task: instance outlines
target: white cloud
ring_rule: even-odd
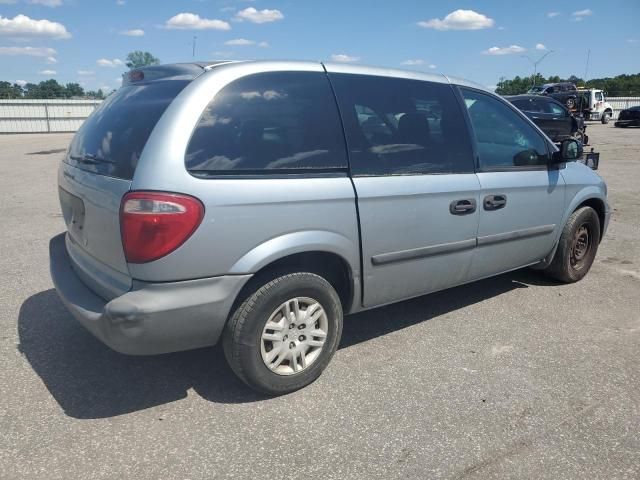
[[[116,0],[116,5],[122,6],[126,4],[126,1],[124,0]]]
[[[520,46],[516,45],[512,45],[507,47],[495,47],[495,46],[481,52],[486,55],[505,55],[521,53],[526,51],[526,49]]]
[[[0,5],[6,5],[13,4],[17,3],[17,0],[0,0]]]
[[[58,63],[58,61],[55,57],[51,56],[48,56],[46,59],[46,63],[50,64],[54,64]]]
[[[24,80],[19,79],[13,82],[22,87],[24,87],[28,82]]]
[[[38,72],[41,75],[47,75],[52,76],[57,74],[58,73],[54,70],[43,70]]]
[[[40,20],[36,20],[24,15],[20,14],[11,19],[0,16],[0,36],[5,36],[21,38],[32,37],[44,37],[58,39],[70,38],[71,36],[64,25],[44,19]]]
[[[105,67],[111,67],[111,68],[124,65],[123,61],[119,59],[110,59],[102,58],[96,61],[96,62],[98,66]]]
[[[0,56],[21,56],[44,57],[51,57],[56,54],[56,50],[46,47],[30,47],[0,47]]]
[[[82,70],[78,70],[77,73],[78,75],[83,76],[91,76],[95,74],[95,72],[94,71]]]
[[[548,12],[547,15],[548,18],[554,18],[560,15],[562,13],[555,11],[551,11],[553,12]]]
[[[268,9],[258,10],[253,7],[249,7],[236,13],[236,20],[241,21],[245,20],[253,23],[260,24],[282,20],[284,16],[281,11],[274,9]]]
[[[572,16],[572,20],[577,22],[582,20],[587,17],[592,15],[593,14],[592,10],[588,9],[586,9],[582,10],[576,11],[571,14]]]
[[[494,27],[494,20],[480,13],[470,10],[458,9],[448,14],[442,19],[435,18],[427,21],[422,21],[418,22],[419,27],[430,28],[443,31],[448,30],[478,30]]]
[[[33,4],[41,5],[49,7],[57,7],[62,5],[64,1],[60,0],[29,0],[28,3]]]
[[[198,30],[230,30],[231,26],[228,22],[216,19],[211,19],[201,18],[198,14],[188,13],[180,13],[167,20],[164,26],[169,29]]]
[[[121,34],[120,35],[136,37],[144,36],[145,32],[141,29],[129,29],[131,30],[127,30],[119,32]]]
[[[346,54],[331,54],[331,59],[336,62],[344,63],[348,63],[360,61],[360,57],[351,56]]]
[[[437,67],[438,66],[434,64],[430,64],[427,66],[431,69],[436,69]]]
[[[537,50],[541,50],[546,51],[547,49],[545,45],[541,43],[537,43],[535,46],[536,51]]]
[[[270,46],[268,42],[264,41],[261,42],[257,45],[262,48],[268,48]]]
[[[628,40],[627,38],[627,43],[631,43],[631,44],[639,42],[638,41],[638,40],[634,38],[629,38]]]
[[[232,46],[247,46],[254,45],[257,43],[254,41],[242,38],[238,38],[240,39],[227,40],[229,41],[224,42],[225,45]]]
[[[593,14],[592,10],[588,9],[583,9],[585,10],[581,10],[573,12],[572,15],[574,17],[581,17],[590,16]]]
[[[416,59],[411,59],[401,62],[402,65],[411,66],[423,65],[425,63],[424,60]]]

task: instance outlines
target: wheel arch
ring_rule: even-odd
[[[360,290],[359,246],[347,238],[334,232],[320,231],[304,231],[291,233],[272,239],[257,246],[236,262],[230,270],[231,274],[253,273],[252,277],[238,294],[232,310],[261,285],[275,278],[289,273],[300,272],[314,273],[326,279],[338,293],[345,313],[350,311]]]

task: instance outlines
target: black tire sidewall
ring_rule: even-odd
[[[589,207],[583,207],[572,214],[566,224],[561,237],[560,242],[552,270],[553,276],[565,282],[576,282],[583,278],[589,271],[597,253],[600,236],[600,224],[596,211]],[[579,227],[587,222],[589,227],[590,243],[586,259],[585,265],[582,269],[578,270],[573,267],[570,261],[574,235]]]
[[[343,315],[339,297],[330,284],[321,277],[310,273],[294,273],[277,278],[261,287],[233,314],[242,318],[233,318],[228,326],[234,331],[227,333],[232,336],[225,352],[231,366],[248,385],[264,393],[274,395],[292,392],[307,385],[317,379],[328,364],[336,350],[341,336]],[[295,297],[309,297],[319,302],[327,314],[329,329],[323,350],[311,366],[297,374],[287,376],[274,373],[262,361],[260,346],[261,336],[266,322],[270,316],[281,304]]]

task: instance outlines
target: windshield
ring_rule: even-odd
[[[154,127],[170,103],[189,82],[180,80],[155,82],[145,84],[125,86],[107,98],[91,115],[83,124],[72,141],[65,162],[82,169],[98,174],[127,179],[131,179],[143,149]]]

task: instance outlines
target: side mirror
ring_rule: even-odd
[[[582,143],[575,139],[566,139],[561,142],[559,151],[553,153],[552,159],[555,164],[559,163],[563,163],[569,161],[574,161],[582,158],[583,154],[583,147]]]

